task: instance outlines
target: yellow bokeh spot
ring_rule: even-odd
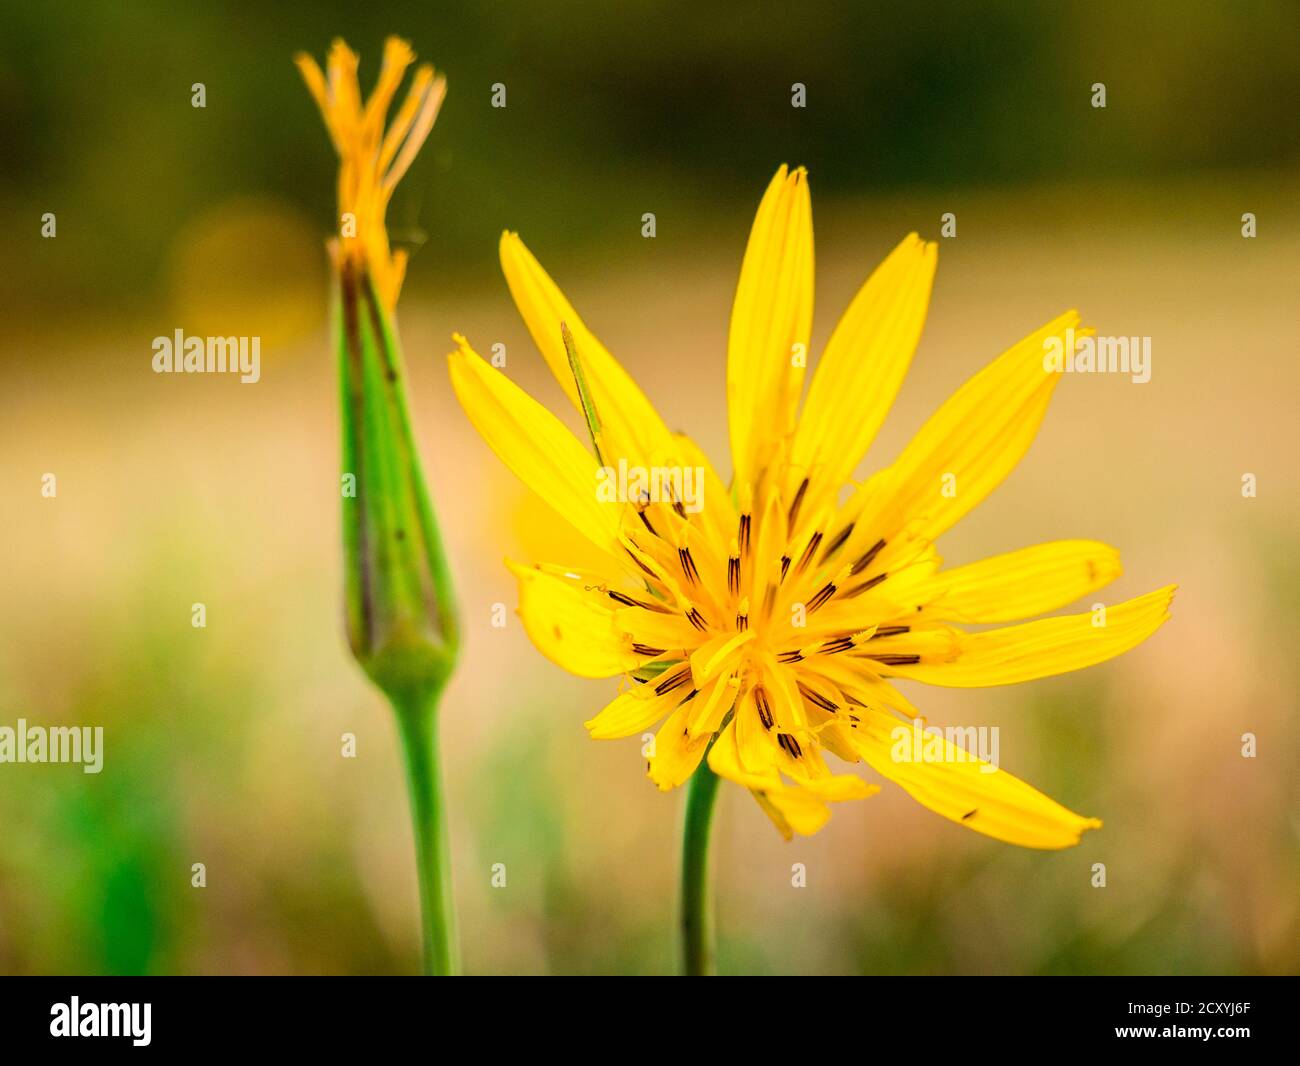
[[[169,286],[175,325],[192,335],[260,337],[264,358],[319,328],[327,310],[328,264],[319,230],[288,204],[267,198],[229,200],[196,218],[179,233],[172,250]]]

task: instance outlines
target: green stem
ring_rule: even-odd
[[[703,760],[688,783],[683,831],[680,900],[684,974],[688,976],[709,976],[715,973],[715,939],[712,890],[709,856],[710,831],[719,779]]]
[[[422,918],[423,967],[425,975],[448,976],[458,973],[458,954],[449,847],[438,756],[437,713],[440,685],[438,690],[411,698],[393,700],[405,760],[413,826]]]

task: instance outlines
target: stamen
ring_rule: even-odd
[[[801,682],[797,682],[798,688],[805,698],[817,706],[829,712],[834,713],[838,711],[838,705],[829,699],[821,695]]]
[[[679,687],[687,681],[691,676],[691,670],[689,665],[682,668],[663,680],[657,685],[655,690],[657,694],[662,695]]]
[[[882,538],[877,541],[858,561],[853,568],[851,573],[855,575],[868,567],[886,545],[886,541]]]
[[[654,536],[658,537],[658,534],[651,522],[647,514],[647,508],[644,503],[636,506],[636,511],[638,516],[649,532]]]
[[[806,607],[809,613],[816,610],[833,596],[837,590],[836,585],[832,582],[827,582],[815,595]]]
[[[689,547],[684,545],[678,549],[679,561],[684,575],[689,583],[698,585],[700,581],[700,576]]]
[[[808,604],[807,609],[809,613],[818,609],[835,595],[841,583],[849,577],[850,567],[845,567],[834,579],[821,588]]]
[[[749,605],[749,597],[743,597],[738,605],[736,620],[736,629],[741,632],[745,631],[748,627]]]
[[[672,613],[661,605],[636,599],[616,590],[610,590],[606,593],[610,598],[626,606],[642,608],[660,613]]]
[[[791,562],[791,557],[783,554],[780,560],[780,582],[783,583],[787,575]]]
[[[740,587],[740,568],[739,547],[737,541],[733,539],[730,548],[728,560],[728,590],[731,595],[739,595]]]
[[[808,478],[804,478],[798,488],[788,513],[788,528],[792,530],[795,528],[796,520],[809,483]]]
[[[692,605],[691,609],[686,615],[687,620],[696,628],[702,632],[707,631],[707,626],[706,621],[696,606]]]
[[[638,567],[657,582],[658,576],[638,555],[625,545],[624,546],[625,550]]]
[[[802,555],[796,568],[796,574],[801,574],[807,567],[823,538],[823,532],[817,531],[812,535],[804,552]]]
[[[742,513],[739,518],[738,539],[739,546],[742,556],[747,556],[750,550],[751,528],[751,515],[748,513]]]
[[[802,753],[801,748],[794,736],[788,734],[782,733],[778,735],[778,743],[791,757],[796,759],[800,758]]]
[[[825,550],[822,557],[823,561],[835,554],[844,544],[851,534],[854,528],[854,523],[850,522],[830,543]]]
[[[849,651],[867,642],[873,634],[872,630],[867,630],[826,641],[818,650],[818,654],[836,654]]]
[[[779,653],[777,656],[777,661],[784,664],[791,664],[803,661],[804,657],[801,650],[795,650]]]
[[[881,663],[883,665],[897,666],[902,665],[912,665],[919,664],[922,657],[918,654],[885,654],[883,655],[867,655],[865,657]]]
[[[762,724],[765,729],[770,731],[774,724],[774,718],[765,689],[761,686],[756,686],[753,691],[755,703]]]
[[[872,639],[878,639],[884,637],[892,636],[910,632],[911,627],[907,625],[896,625],[894,626],[888,626],[878,627],[873,635]]]
[[[773,561],[771,576],[764,597],[762,609],[762,616],[770,619],[783,572],[785,566],[779,561]]]
[[[652,657],[657,657],[664,654],[666,649],[654,648],[638,642],[632,642],[632,650],[634,654],[642,655]]]
[[[813,562],[813,555],[816,550],[816,546],[822,543],[822,530],[819,530],[809,538],[809,546],[803,549],[803,553],[800,557],[800,562],[794,570],[797,573],[803,573],[807,568],[807,564]]]
[[[888,573],[881,573],[853,589],[848,591],[844,594],[844,598],[848,599],[853,598],[877,586],[887,578]]]

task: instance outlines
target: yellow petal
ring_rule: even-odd
[[[393,99],[403,79],[406,69],[414,62],[415,56],[408,42],[393,35],[385,40],[380,72],[375,85],[364,107],[362,121],[365,132],[372,141],[378,139]]]
[[[797,832],[808,836],[818,831],[830,817],[830,810],[826,803],[810,793],[784,785],[775,769],[762,773],[752,772],[740,758],[737,723],[734,719],[719,735],[709,751],[709,768],[719,776],[748,787],[759,804],[788,841]]]
[[[772,787],[779,787],[780,780],[777,768],[778,742],[773,730],[764,726],[762,718],[756,704],[756,689],[750,688],[737,703],[732,723],[734,730],[737,762],[744,772],[770,782]],[[766,695],[768,709],[765,713],[774,713],[771,709],[771,695]]]
[[[865,706],[886,707],[914,718],[921,717],[920,713],[900,692],[866,668],[871,664],[862,662],[855,657],[837,656],[819,656],[804,667],[805,672],[817,675],[836,687],[843,693]]]
[[[609,677],[636,669],[641,660],[631,651],[631,644],[618,627],[612,601],[598,592],[588,592],[582,578],[570,579],[532,567],[508,561],[507,565],[518,581],[520,601],[518,611],[528,635],[536,647],[548,658],[573,674],[590,678]]]
[[[682,434],[673,434],[676,450],[676,463],[684,468],[704,471],[701,491],[703,507],[702,516],[704,520],[706,533],[711,536],[720,544],[724,545],[736,534],[738,518],[731,495],[718,476],[709,459],[692,439]]]
[[[867,709],[849,738],[869,765],[882,776],[898,784],[923,805],[961,825],[1003,841],[1026,847],[1056,849],[1076,845],[1084,831],[1102,826],[1099,820],[1077,815],[1019,779],[967,753],[946,739],[923,734],[919,744],[912,724]],[[942,747],[942,759],[927,761],[925,740]]]
[[[771,752],[778,752],[790,773],[793,784],[786,784],[774,767],[758,772],[741,756],[740,747],[743,730],[734,718],[718,736],[709,752],[709,767],[718,775],[749,788],[760,805],[788,840],[794,832],[808,835],[815,833],[828,819],[831,813],[826,803],[866,798],[880,791],[878,787],[850,774],[833,775],[818,753],[810,747],[796,763],[764,738],[764,754],[773,757]]]
[[[767,792],[751,791],[756,800],[787,841],[792,839],[795,833],[810,836],[819,831],[830,818],[830,807],[824,802],[802,789],[783,789]]]
[[[501,264],[512,297],[544,359],[576,407],[583,410],[561,335],[560,324],[566,323],[574,339],[592,399],[603,426],[602,453],[613,464],[621,457],[633,464],[650,465],[653,456],[672,449],[672,435],[648,399],[625,370],[593,334],[516,233],[504,232],[499,247]]]
[[[623,607],[616,612],[616,624],[623,633],[630,634],[633,640],[645,646],[675,652],[679,650],[689,652],[699,644],[702,634],[680,614],[671,614],[640,607]]]
[[[803,506],[813,508],[818,498],[834,497],[869,447],[893,402],[908,369],[924,325],[937,259],[937,247],[910,233],[867,279],[840,321],[821,356],[799,421],[792,448],[790,480],[786,487],[786,499],[792,498],[802,477],[812,479]]]
[[[341,155],[346,151],[345,145],[340,141],[334,118],[334,103],[324,75],[313,57],[301,52],[295,55],[294,60],[300,71],[309,90],[319,109],[336,151]]]
[[[728,342],[727,391],[735,485],[753,485],[775,442],[792,431],[807,355],[813,308],[813,241],[811,207],[806,171],[801,167],[790,173],[783,164],[772,180],[760,204],[747,245],[733,307]]]
[[[1017,683],[1082,669],[1118,656],[1143,642],[1170,617],[1169,608],[1177,586],[1168,586],[1112,607],[1099,611],[1048,619],[972,634],[958,633],[955,657],[950,661],[889,666],[889,673],[939,686],[978,687]],[[904,638],[891,638],[890,651],[905,651]]]
[[[708,639],[698,646],[692,654],[690,660],[695,687],[703,688],[705,684],[738,659],[740,652],[744,645],[754,638],[755,630],[745,630],[737,633],[722,633]]]
[[[1121,572],[1119,552],[1104,544],[1084,539],[1045,543],[940,572],[913,584],[891,589],[889,594],[906,599],[922,610],[921,617],[931,621],[948,620],[971,623],[989,623],[1015,621],[1056,610],[1113,581]]]
[[[782,787],[780,777],[774,766],[774,761],[766,766],[751,758],[742,758],[740,747],[742,730],[738,727],[737,720],[746,705],[737,706],[737,715],[719,734],[709,752],[708,762],[710,768],[715,774],[751,789],[760,790],[778,789]],[[766,744],[762,756],[767,757]],[[746,713],[753,713],[751,706]]]
[[[798,689],[796,676],[792,670],[776,661],[770,653],[764,655],[764,680],[777,729],[788,733],[807,729],[808,721],[803,698]]]
[[[657,695],[651,685],[636,685],[629,690],[620,694],[595,717],[585,723],[592,739],[617,739],[643,732],[660,720],[680,698],[676,693]]]
[[[818,750],[809,744],[802,748],[800,758],[794,760],[786,752],[781,753],[782,769],[798,789],[802,789],[824,801],[837,802],[866,798],[880,791],[879,786],[870,783],[851,773],[835,774],[830,771]]]
[[[1046,343],[1078,325],[1078,314],[1071,310],[1018,343],[968,381],[928,420],[892,467],[865,484],[848,510],[856,520],[854,540],[870,543],[882,537],[889,545],[877,562],[882,567],[910,542],[932,540],[959,520],[999,485],[1022,458],[1037,432],[1059,376],[1045,367]]]
[[[700,693],[692,702],[692,708],[687,727],[693,736],[708,736],[717,732],[726,716],[733,708],[739,693],[740,677],[723,675],[700,689]]]
[[[680,703],[656,734],[654,754],[649,760],[648,775],[659,788],[665,791],[683,784],[695,771],[708,748],[710,736],[692,736],[688,726],[694,700]]]
[[[620,505],[600,502],[597,493],[598,462],[556,417],[473,351],[463,337],[455,336],[460,349],[449,356],[452,385],[465,412],[489,446],[518,477],[589,540],[618,559],[622,554],[617,542]]]

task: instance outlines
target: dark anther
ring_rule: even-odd
[[[868,567],[886,545],[886,541],[882,538],[877,541],[858,561],[854,566],[851,573],[855,575]]]

